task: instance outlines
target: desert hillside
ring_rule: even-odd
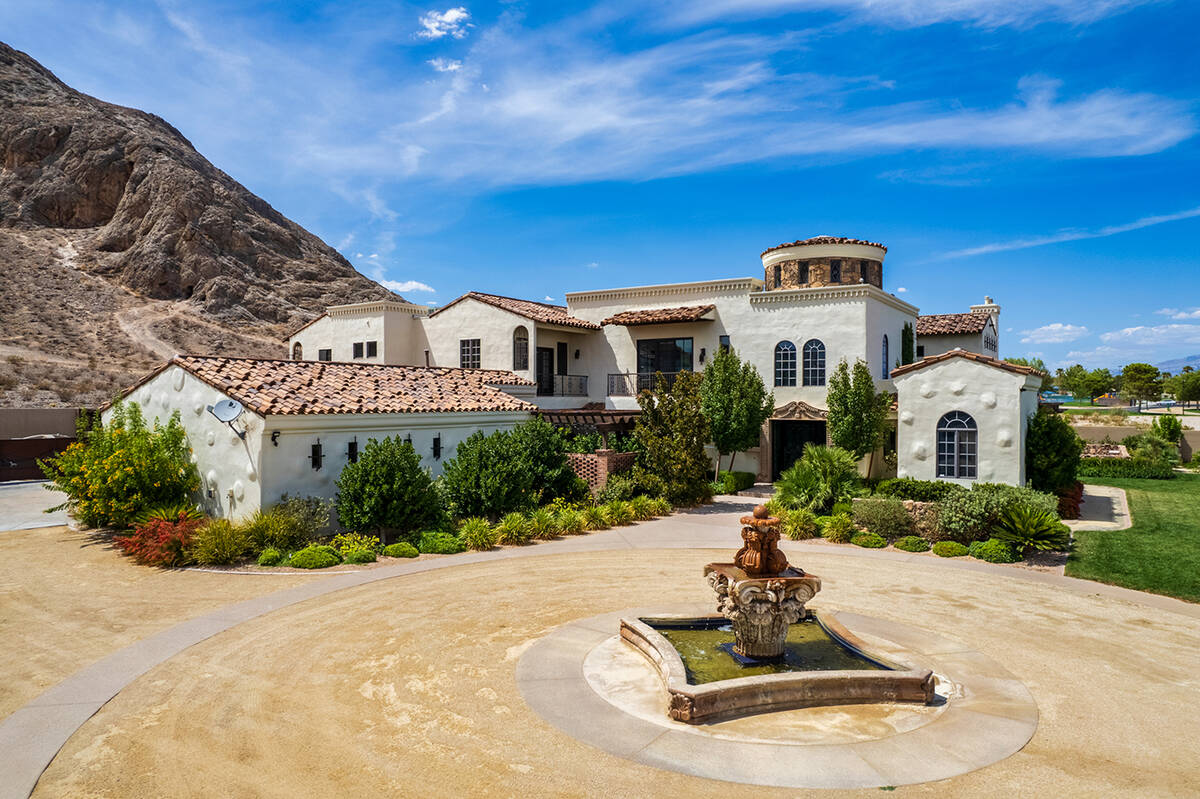
[[[92,407],[173,353],[182,351],[251,356],[284,356],[281,336],[331,304],[394,297],[389,291],[357,272],[340,254],[212,165],[172,126],[153,114],[109,104],[71,89],[27,55],[0,43],[0,322],[0,406],[62,405]]]

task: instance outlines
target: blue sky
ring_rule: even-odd
[[[1181,0],[674,0],[586,4],[513,2],[452,4],[271,2],[7,0],[0,8],[0,37],[37,58],[72,86],[103,99],[152,111],[173,123],[211,161],[344,253],[360,269],[418,302],[442,303],[470,288],[558,302],[568,290],[761,274],[758,253],[776,243],[819,234],[856,236],[886,243],[885,286],[929,313],[962,311],[989,293],[1002,305],[1002,353],[1043,357],[1049,365],[1110,366],[1200,353],[1199,48],[1200,4]]]

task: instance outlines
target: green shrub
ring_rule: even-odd
[[[855,534],[851,539],[851,543],[857,546],[868,548],[881,548],[887,546],[887,541],[882,537],[870,532]]]
[[[1019,506],[1007,509],[1000,518],[994,532],[995,538],[1011,545],[1015,551],[1023,553],[1031,551],[1062,551],[1068,547],[1070,539],[1069,528],[1060,522],[1057,517],[1044,511]]]
[[[639,520],[647,520],[655,518],[655,512],[653,500],[649,497],[644,495],[639,495],[634,497],[629,501],[629,505],[632,511],[634,519]]]
[[[834,543],[848,543],[857,532],[849,515],[844,513],[838,513],[829,517],[822,530],[822,537]]]
[[[187,503],[200,484],[199,476],[190,456],[190,451],[179,413],[175,411],[164,426],[155,421],[153,428],[147,427],[138,403],[117,401],[112,407],[109,422],[89,430],[85,419],[81,419],[77,431],[78,440],[57,456],[38,462],[51,487],[67,494],[67,500],[63,505],[77,520],[90,527],[108,526],[122,529],[131,525],[140,515],[153,508]]]
[[[782,473],[776,485],[776,496],[782,505],[790,509],[805,508],[817,514],[824,514],[830,511],[836,503],[849,500],[853,495],[859,480],[856,461],[850,453],[839,448],[811,445],[806,446],[800,459],[791,467]]]
[[[1166,414],[1157,417],[1153,423],[1150,430],[1150,434],[1170,443],[1178,445],[1183,435],[1183,429],[1181,421],[1176,417],[1172,415]]]
[[[756,476],[753,472],[739,471],[720,471],[718,477],[716,484],[720,486],[721,493],[726,494],[735,494],[740,491],[753,487],[756,482]]]
[[[183,503],[173,503],[156,506],[138,515],[134,522],[136,526],[154,520],[174,522],[183,521],[202,521],[207,517],[192,503],[185,502]]]
[[[284,557],[283,553],[279,550],[271,547],[268,547],[261,552],[257,560],[258,565],[269,567],[277,566],[283,561]]]
[[[605,506],[593,506],[584,509],[582,512],[584,527],[589,531],[608,529],[611,525]]]
[[[920,480],[906,477],[883,480],[876,487],[876,495],[891,497],[898,499],[925,502],[935,502],[943,499],[952,492],[966,490],[957,484],[945,481],[934,481]]]
[[[473,517],[463,521],[458,532],[458,537],[466,547],[472,550],[491,550],[497,542],[498,535],[488,520],[481,517]]]
[[[350,532],[338,533],[329,543],[344,560],[348,560],[348,552],[362,550],[377,552],[380,548],[380,540],[376,537]]]
[[[1159,464],[1178,465],[1180,458],[1177,446],[1173,443],[1151,433],[1142,433],[1129,436],[1122,440],[1122,444],[1126,447],[1133,461],[1150,464]]]
[[[1172,479],[1176,476],[1170,463],[1163,462],[1159,463],[1143,462],[1122,458],[1082,458],[1078,473],[1079,477],[1108,478]]]
[[[563,435],[541,417],[535,416],[515,427],[509,434],[520,461],[520,466],[528,472],[530,479],[530,489],[534,503],[544,504],[561,497],[571,499],[586,496],[587,486],[574,473],[566,456],[567,443]]]
[[[581,511],[570,508],[564,508],[559,510],[556,516],[556,526],[562,535],[575,535],[585,531],[583,515]]]
[[[344,556],[344,562],[350,564],[362,564],[376,562],[377,556],[375,550],[365,549],[351,549],[346,552]]]
[[[853,508],[853,503],[848,500],[835,502],[829,510],[829,515],[844,514],[848,516],[852,516]]]
[[[281,501],[268,509],[256,511],[245,524],[246,532],[252,543],[252,550],[261,551],[266,548],[274,548],[285,551],[303,548],[315,540],[319,531],[327,525],[333,502],[312,497],[290,499],[285,495]]]
[[[528,520],[522,513],[513,511],[507,514],[498,522],[495,528],[498,543],[505,545],[517,545],[527,543],[531,537]]]
[[[633,523],[634,519],[634,514],[632,508],[628,502],[614,501],[604,505],[604,511],[611,526],[625,526]]]
[[[417,548],[408,542],[400,542],[385,546],[382,553],[388,557],[397,558],[416,558],[419,554]]]
[[[704,446],[709,440],[709,425],[703,413],[700,392],[701,375],[688,371],[678,373],[669,385],[664,377],[657,377],[655,391],[642,391],[637,398],[641,411],[635,429],[635,436],[643,449],[634,468],[634,479],[652,495],[665,497],[675,505],[694,505],[711,500],[710,478],[713,466]]]
[[[919,536],[914,535],[910,535],[899,538],[893,542],[893,546],[898,549],[910,552],[924,552],[930,550],[930,543],[925,539]]]
[[[225,519],[217,519],[209,522],[198,529],[193,538],[190,554],[196,562],[205,565],[227,565],[241,560],[253,547],[244,527],[236,525]]]
[[[311,545],[291,555],[287,565],[302,569],[320,569],[335,566],[341,564],[341,559],[337,553],[332,547],[319,545]]]
[[[610,502],[630,500],[638,493],[639,487],[632,477],[626,474],[613,474],[608,476],[606,484],[597,494],[595,500],[597,504],[606,504]]]
[[[1019,561],[1019,557],[1006,542],[993,538],[988,540],[972,542],[968,548],[968,554],[972,557],[992,563],[1011,563]]]
[[[458,537],[445,531],[433,530],[422,532],[419,538],[417,546],[420,553],[431,554],[455,554],[465,551],[466,547]]]
[[[964,544],[989,538],[1001,515],[1010,508],[1021,506],[1044,511],[1057,516],[1058,501],[1055,496],[1030,489],[1003,484],[977,483],[970,490],[951,493],[939,503],[938,537],[944,540],[954,540]]]
[[[659,517],[670,516],[673,512],[673,508],[669,500],[663,497],[655,497],[651,499],[654,516]]]
[[[410,443],[396,436],[378,440],[371,438],[360,452],[356,462],[346,464],[337,479],[336,507],[340,524],[348,530],[379,535],[386,540],[395,536],[411,540],[417,531],[437,526],[445,522],[446,515],[442,500],[427,470],[421,467],[420,458]]]
[[[544,508],[539,508],[528,515],[528,527],[531,538],[545,540],[556,538],[559,534],[555,517],[550,511]]]
[[[912,517],[904,507],[901,500],[889,498],[859,500],[853,504],[852,518],[856,525],[878,535],[888,541],[914,534],[915,526]]]
[[[932,546],[932,550],[934,554],[940,557],[960,557],[968,554],[968,548],[964,545],[955,541],[946,541],[935,542]]]
[[[1047,412],[1037,412],[1029,418],[1026,446],[1026,470],[1030,487],[1036,490],[1055,493],[1075,484],[1084,444],[1064,415]]]
[[[817,537],[818,529],[815,516],[805,508],[787,512],[787,517],[782,520],[782,533],[791,540],[805,540]]]
[[[539,492],[535,491],[533,474],[525,458],[524,445],[507,432],[498,431],[486,436],[480,430],[459,444],[454,456],[446,463],[441,482],[454,515],[458,517],[481,516],[494,519],[513,512],[523,512],[535,506]]]

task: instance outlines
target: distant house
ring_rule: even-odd
[[[140,404],[147,417],[164,419],[179,410],[202,481],[203,506],[212,515],[241,519],[286,494],[333,497],[335,481],[345,464],[354,461],[369,439],[396,436],[410,440],[425,466],[437,475],[460,442],[477,431],[509,430],[531,416],[534,383],[508,371],[313,361],[263,360],[178,355],[122,395]],[[236,400],[245,410],[231,424],[222,423],[208,410],[222,400]]]
[[[1001,309],[988,295],[983,304],[970,306],[970,313],[923,315],[918,317],[916,327],[916,358],[924,358],[957,349],[999,358],[999,342],[998,321]]]

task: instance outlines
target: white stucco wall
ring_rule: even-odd
[[[229,427],[212,416],[205,407],[228,397],[178,366],[171,366],[132,392],[126,399],[140,405],[147,420],[157,419],[164,424],[174,411],[178,409],[201,479],[201,505],[208,514],[216,516],[242,518],[261,506],[262,438],[264,419],[248,410],[234,425],[247,432],[243,441]],[[101,415],[106,423],[112,417],[110,410]]]
[[[976,482],[996,482],[1025,485],[1025,442],[1029,416],[1036,412],[1038,378],[1014,373],[963,358],[953,358],[892,378],[898,392],[898,476],[926,480],[937,480],[936,429],[941,417],[950,411],[961,411],[973,416],[977,426],[977,476],[975,480],[953,479],[948,481],[966,485]]]
[[[288,343],[288,357],[291,358],[296,342],[301,344],[303,360],[316,361],[320,349],[330,349],[332,361],[355,362],[400,365],[424,365],[425,340],[422,325],[426,309],[416,306],[382,302],[330,307],[326,314],[292,336]],[[369,358],[365,354],[360,358],[353,358],[353,343],[377,342],[377,355]]]

